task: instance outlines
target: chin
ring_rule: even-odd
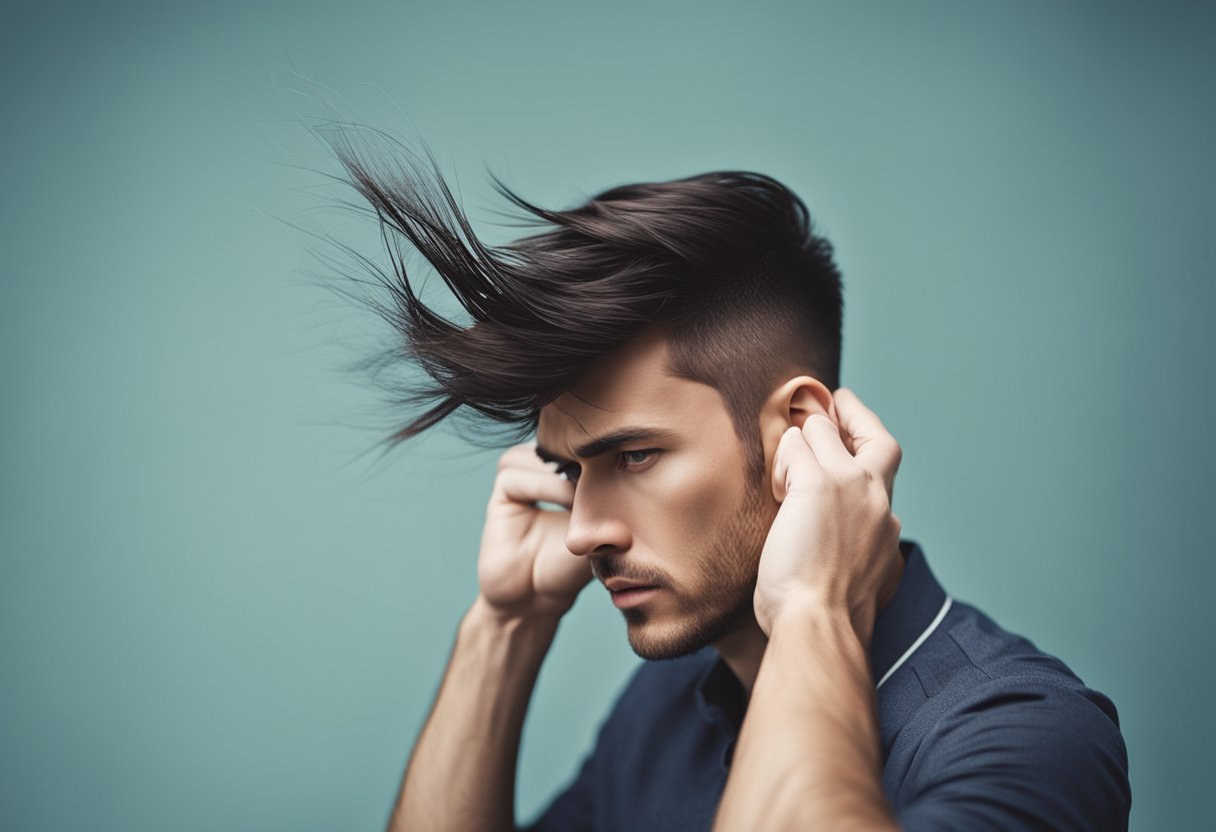
[[[717,641],[740,626],[747,615],[751,613],[750,598],[747,605],[712,617],[680,620],[665,623],[639,610],[625,610],[628,642],[635,654],[646,660],[667,660],[689,655]]]
[[[689,640],[681,633],[655,633],[653,625],[629,625],[628,630],[628,640],[631,648],[636,655],[643,659],[654,661],[669,660],[689,655],[705,645]]]

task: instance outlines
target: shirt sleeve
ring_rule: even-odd
[[[576,776],[530,824],[521,827],[517,826],[517,832],[589,832],[593,829],[594,811],[593,790],[595,770],[595,750],[586,755]]]
[[[896,816],[904,832],[949,832],[982,829],[997,832],[1023,832],[1027,830],[1066,830],[1070,832],[1115,832],[1127,830],[1131,799],[1126,751],[1113,704],[1100,694],[1087,689],[1077,690],[1040,677],[994,678],[971,690],[937,721],[926,737],[899,794]]]

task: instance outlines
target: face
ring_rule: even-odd
[[[744,455],[725,404],[715,388],[665,373],[666,345],[657,331],[633,341],[595,366],[577,385],[541,410],[537,434],[540,453],[559,459],[559,470],[576,482],[565,543],[572,553],[589,558],[596,578],[610,588],[625,582],[652,588],[614,592],[612,601],[622,608],[632,649],[644,659],[664,659],[687,654],[754,623],[753,596],[760,553],[778,506],[766,482],[755,488],[746,481]],[[587,445],[627,428],[648,429],[655,434],[591,448]]]

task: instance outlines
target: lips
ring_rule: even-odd
[[[602,582],[609,591],[614,593],[633,589],[650,588],[657,586],[657,585],[620,578],[611,578]]]
[[[618,609],[628,609],[645,604],[657,593],[662,591],[660,587],[653,585],[648,585],[626,580],[612,580],[609,589],[612,602]],[[610,582],[605,582],[606,587]]]

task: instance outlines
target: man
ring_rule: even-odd
[[[380,274],[394,304],[375,306],[404,338],[392,355],[416,360],[435,384],[397,399],[438,402],[390,437],[397,443],[466,408],[532,437],[502,453],[488,506],[478,561],[478,591],[461,623],[440,691],[410,759],[389,824],[391,830],[513,830],[517,746],[537,673],[562,617],[588,582],[598,581],[622,612],[630,645],[645,661],[620,695],[577,775],[526,830],[1002,829],[1125,830],[1130,804],[1126,754],[1114,705],[1059,662],[943,591],[917,543],[903,539],[889,502],[902,451],[875,415],[838,382],[842,307],[840,277],[827,241],[813,233],[802,201],[770,176],[734,171],[614,188],[569,211],[548,211],[500,190],[553,228],[495,250],[478,243],[433,163],[436,188],[417,165],[378,175],[345,144],[334,145],[354,182],[387,229],[405,237],[430,261],[474,321],[464,328],[429,310],[413,290],[398,255],[392,279]]]

